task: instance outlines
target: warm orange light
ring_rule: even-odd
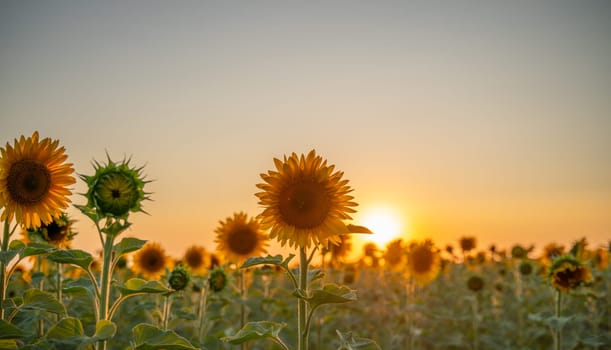
[[[393,209],[383,207],[372,207],[363,211],[358,221],[362,225],[370,229],[374,234],[363,236],[363,239],[376,243],[379,247],[383,247],[392,240],[400,237],[403,229],[402,221]]]

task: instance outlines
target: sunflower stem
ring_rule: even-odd
[[[240,322],[240,328],[243,328],[247,321],[246,306],[245,304],[247,299],[246,276],[246,269],[240,269],[240,282],[239,280],[240,286],[240,317],[241,315]],[[248,349],[246,341],[241,344],[241,350],[246,350]]]
[[[0,263],[0,320],[4,320],[5,312],[3,305],[2,307],[5,297],[7,284],[5,280],[6,267],[4,263]],[[4,252],[8,250],[8,244],[10,233],[9,221],[5,219],[3,235],[1,243],[1,251]]]
[[[108,316],[110,297],[111,268],[112,262],[112,255],[113,243],[115,236],[113,235],[106,235],[103,250],[103,261],[101,282],[100,308],[97,322],[98,321],[103,320],[107,320]],[[99,346],[99,350],[106,350],[106,341],[100,341]]]
[[[172,302],[172,297],[170,293],[169,295],[165,295],[164,301],[163,320],[163,330],[168,330],[168,326],[170,317],[171,306]]]
[[[63,288],[62,284],[62,280],[63,268],[61,263],[57,263],[57,299],[62,305],[62,288]],[[59,321],[61,317],[58,313],[57,316],[57,321]]]
[[[206,321],[205,316],[206,318],[207,298],[207,288],[206,283],[202,286],[200,294],[199,307],[198,313],[199,325],[198,330],[199,328],[199,344],[202,345],[204,340],[205,332]]]
[[[303,298],[299,298],[298,301],[298,350],[308,350],[308,332],[306,328],[307,307],[306,302]],[[300,247],[299,289],[301,290],[304,295],[307,295],[308,285],[307,287],[308,264],[308,258],[305,247]]]
[[[560,350],[561,348],[561,329],[559,323],[560,322],[556,322],[556,327],[554,330],[553,328],[554,347],[555,350]],[[558,289],[556,289],[555,302],[555,314],[556,320],[558,320],[561,314],[562,292]]]

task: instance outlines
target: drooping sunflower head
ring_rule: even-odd
[[[143,247],[134,254],[133,259],[133,264],[132,269],[135,274],[140,274],[144,277],[151,280],[159,280],[160,277],[165,274],[166,268],[170,269],[173,264],[171,258],[167,256],[164,250],[159,243],[151,242],[147,242]]]
[[[211,263],[211,259],[210,255],[203,246],[196,245],[192,245],[186,250],[182,260],[185,265],[190,269],[192,273],[197,274],[202,274],[206,272],[210,267]]]
[[[527,260],[522,260],[518,268],[520,273],[524,276],[528,276],[528,275],[532,274],[534,268],[531,262]]]
[[[417,284],[422,286],[427,284],[436,278],[439,273],[441,266],[441,260],[438,251],[434,246],[433,242],[429,240],[424,241],[424,242],[411,245],[407,253],[407,265],[409,274],[413,277]]]
[[[208,281],[210,287],[212,291],[216,292],[220,292],[225,288],[228,283],[228,279],[227,275],[223,269],[218,267],[211,271]]]
[[[39,135],[37,131],[30,137],[26,138],[22,135],[19,140],[15,139],[12,147],[8,142],[5,148],[0,147],[0,208],[4,208],[0,220],[11,220],[15,218],[20,225],[26,228],[32,228],[51,223],[54,218],[59,217],[68,206],[70,202],[68,198],[71,192],[67,187],[77,182],[72,175],[74,171],[71,163],[64,163],[67,159],[64,147],[59,147],[59,141],[46,138],[39,140]]]
[[[560,291],[567,292],[581,285],[592,281],[592,274],[590,268],[574,257],[570,255],[563,255],[554,260],[549,270],[548,279],[552,286],[553,286]]]
[[[238,212],[224,221],[220,220],[219,225],[215,231],[217,235],[215,241],[217,244],[217,250],[223,253],[229,261],[237,263],[243,262],[247,258],[253,256],[257,256],[266,252],[267,241],[267,237],[261,230],[259,222],[254,218],[250,218],[243,212]]]
[[[168,279],[168,283],[171,288],[176,291],[180,291],[185,289],[190,282],[191,276],[189,270],[181,264],[177,264],[174,268],[170,274]]]
[[[476,238],[471,236],[464,236],[466,237],[461,237],[459,240],[459,244],[463,252],[468,252],[476,248]]]
[[[479,275],[475,274],[469,277],[466,284],[468,289],[474,292],[479,292],[484,288],[485,284],[483,277]]]
[[[264,207],[264,211],[259,215],[263,229],[270,230],[270,237],[278,240],[282,246],[287,244],[291,247],[303,247],[308,248],[312,245],[335,243],[339,242],[338,235],[350,233],[350,228],[342,221],[351,219],[349,214],[356,211],[351,208],[357,205],[349,193],[353,190],[347,185],[349,180],[342,180],[343,172],[338,171],[334,172],[335,166],[329,164],[313,150],[306,156],[294,153],[289,157],[284,156],[284,160],[274,159],[276,169],[260,175],[265,182],[256,186],[263,191],[255,194],[259,199],[259,204]]]
[[[88,201],[86,207],[96,212],[99,217],[126,219],[130,212],[143,212],[141,205],[142,200],[149,199],[149,193],[144,192],[144,185],[151,181],[146,181],[142,173],[143,167],[135,168],[129,166],[130,159],[124,160],[120,163],[115,163],[108,156],[108,163],[104,165],[94,161],[95,174],[90,176],[84,175],[79,176],[85,181],[88,187],[88,191],[85,195]]]
[[[37,237],[32,240],[40,240],[60,248],[66,248],[69,246],[70,242],[76,234],[72,229],[73,223],[74,221],[69,218],[66,213],[62,213],[59,217],[55,217],[50,223],[44,224],[37,228],[29,228],[27,231],[28,238]]]

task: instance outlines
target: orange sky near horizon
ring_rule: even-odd
[[[388,207],[402,222],[401,237],[406,240],[432,238],[439,248],[456,243],[461,236],[477,236],[478,248],[487,249],[491,243],[506,249],[517,243],[539,247],[552,241],[566,245],[585,236],[593,247],[607,244],[611,236],[611,59],[611,5],[605,1],[516,3],[349,1],[327,3],[221,2],[114,1],[77,3],[62,0],[42,3],[0,2],[0,143],[4,144],[38,129],[41,136],[60,140],[78,174],[93,174],[92,160],[104,161],[107,153],[116,161],[131,155],[134,165],[145,165],[152,200],[142,205],[150,215],[134,214],[129,235],[161,243],[176,258],[192,243],[214,248],[214,230],[220,221],[240,210],[252,216],[262,212],[255,195],[261,174],[273,168],[273,158],[313,150],[345,173],[359,207],[354,222],[359,225],[372,206]],[[69,209],[79,232],[73,247],[94,252],[100,246],[93,225],[73,208]],[[77,181],[73,203],[83,204],[84,183]],[[273,243],[269,253],[289,252]]]

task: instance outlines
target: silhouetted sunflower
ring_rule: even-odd
[[[63,213],[58,217],[53,218],[52,222],[43,225],[37,228],[31,228],[27,230],[28,239],[32,236],[37,236],[41,240],[57,247],[62,248],[68,248],[71,241],[76,233],[72,231],[72,227],[73,221],[68,218],[67,214]]]
[[[330,240],[334,244],[339,242],[339,235],[350,233],[350,229],[342,220],[352,219],[348,214],[356,211],[351,208],[357,205],[349,194],[352,190],[347,184],[349,180],[342,180],[343,172],[334,171],[335,165],[330,165],[312,150],[306,156],[293,153],[289,158],[285,156],[283,161],[274,159],[277,171],[270,170],[267,174],[260,175],[265,182],[257,185],[263,192],[256,193],[260,205],[264,206],[264,211],[259,215],[263,229],[270,229],[270,238],[277,238],[283,247],[287,242],[290,247],[303,247],[308,248],[313,243],[327,245]]]
[[[95,174],[91,176],[79,175],[88,184],[88,191],[85,195],[88,201],[86,207],[96,211],[97,215],[101,217],[108,217],[126,219],[130,212],[142,212],[141,203],[144,199],[148,199],[147,194],[143,189],[145,184],[149,182],[144,180],[142,173],[143,167],[137,168],[131,168],[129,164],[129,159],[118,163],[113,162],[109,157],[106,166],[94,161]],[[82,210],[83,206],[76,206]]]
[[[352,248],[351,235],[340,235],[340,243],[336,244],[329,245],[328,249],[331,254],[331,266],[338,267],[343,263],[345,259],[349,254]]]
[[[26,228],[36,227],[51,223],[54,218],[59,217],[68,206],[71,192],[67,187],[75,183],[75,178],[71,175],[74,171],[71,163],[64,163],[67,159],[64,147],[58,147],[59,141],[46,138],[39,141],[39,135],[37,131],[27,139],[23,136],[18,140],[14,139],[14,147],[7,143],[5,148],[0,148],[0,208],[5,208],[0,219],[9,221],[15,218],[20,225]]]
[[[182,260],[184,264],[188,267],[193,274],[202,274],[206,272],[210,268],[211,262],[211,258],[203,246],[195,245],[191,245],[186,251],[184,255]]]
[[[233,217],[229,217],[224,221],[219,221],[220,224],[215,231],[217,235],[215,241],[217,244],[217,250],[223,253],[227,259],[232,262],[239,263],[252,256],[257,256],[266,252],[267,238],[265,234],[261,231],[260,226],[257,220],[253,218],[249,219],[245,213],[244,212],[234,213]]]
[[[476,245],[476,238],[474,237],[461,237],[459,240],[459,244],[463,253],[465,253],[475,249]]]
[[[437,250],[429,239],[425,241],[411,245],[407,253],[407,263],[408,271],[418,285],[425,285],[434,280],[439,273],[441,266],[441,260]]]
[[[140,274],[147,279],[153,280],[157,280],[166,272],[166,268],[171,268],[172,262],[170,258],[165,254],[165,250],[157,243],[151,242],[147,242],[143,247],[134,254],[133,259],[133,264],[132,269],[135,274]]]
[[[592,281],[592,274],[590,268],[574,257],[570,255],[564,255],[557,258],[553,261],[549,271],[548,279],[552,286],[561,291],[567,292],[582,284],[584,284]]]
[[[402,239],[395,239],[387,244],[384,254],[385,267],[392,270],[395,270],[403,266],[406,258],[405,249]]]

